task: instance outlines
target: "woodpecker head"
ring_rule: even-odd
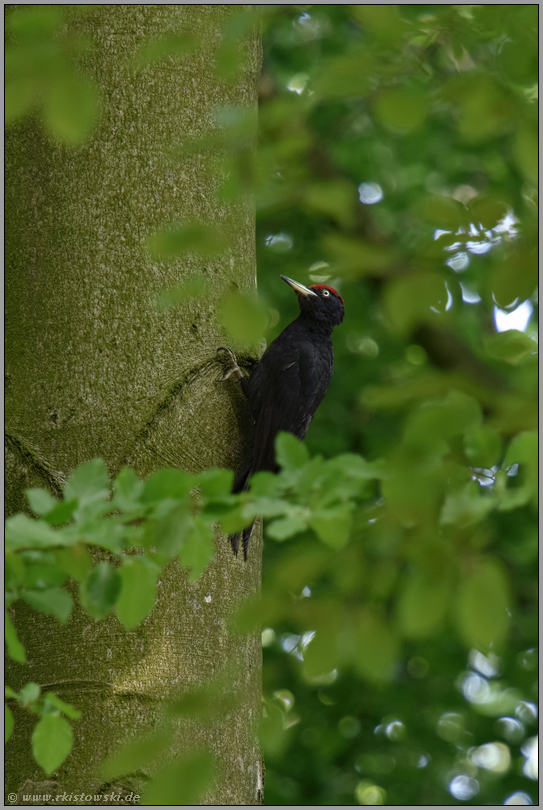
[[[344,301],[338,292],[328,285],[318,284],[307,287],[281,274],[282,279],[296,292],[300,307],[300,316],[328,325],[332,328],[337,325],[341,324],[344,318]]]

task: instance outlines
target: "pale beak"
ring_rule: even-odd
[[[317,297],[317,295],[314,291],[303,285],[283,275],[280,276],[297,294],[307,298],[313,296]]]

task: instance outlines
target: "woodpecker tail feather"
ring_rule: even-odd
[[[247,560],[249,542],[254,522],[251,525],[242,531],[229,536],[230,543],[235,556],[238,555],[240,540],[242,540],[242,544],[244,560]],[[234,494],[239,493],[248,489],[247,483],[252,471],[250,467],[241,470],[236,477],[232,490]]]
[[[243,556],[245,561],[247,561],[249,543],[254,523],[254,521],[252,524],[241,532],[228,536],[235,556],[238,555],[240,540],[242,540]]]
[[[243,530],[243,548],[244,560],[247,561],[248,553],[249,542],[254,524],[254,520],[250,526]]]
[[[232,493],[235,494],[239,493],[248,489],[247,483],[248,479],[252,473],[251,467],[247,467],[240,470],[236,476],[234,482],[232,489]]]
[[[241,532],[235,534],[229,535],[230,542],[234,555],[237,556],[238,554],[240,540],[241,536]]]

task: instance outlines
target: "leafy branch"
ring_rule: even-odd
[[[241,530],[259,516],[266,518],[266,535],[279,543],[299,535],[317,539],[331,554],[371,541],[373,523],[387,519],[385,509],[374,504],[376,486],[386,497],[386,510],[407,527],[421,521],[430,492],[430,510],[435,509],[437,538],[417,556],[407,542],[395,554],[398,571],[405,569],[397,599],[398,622],[387,620],[387,611],[361,594],[345,614],[337,610],[327,617],[318,609],[277,597],[242,609],[237,619],[248,628],[272,615],[303,625],[310,621],[318,638],[307,648],[307,665],[315,675],[332,666],[336,645],[330,639],[340,630],[353,633],[353,645],[343,653],[343,664],[356,667],[367,680],[386,680],[397,656],[399,638],[420,638],[436,632],[450,604],[455,605],[455,629],[464,644],[485,649],[502,642],[507,634],[511,601],[507,574],[499,559],[470,546],[455,555],[450,544],[459,533],[485,519],[492,510],[512,510],[534,499],[537,443],[534,432],[514,437],[490,488],[480,485],[469,464],[494,460],[501,447],[490,428],[482,425],[478,402],[457,391],[443,399],[413,412],[397,454],[371,462],[350,452],[328,460],[310,456],[306,447],[288,432],[278,435],[275,453],[282,472],[254,474],[249,491],[232,495],[233,472],[214,468],[195,475],[176,469],[160,469],[143,482],[130,467],[122,469],[111,486],[104,462],[97,458],[78,467],[66,482],[62,500],[37,487],[25,492],[34,517],[20,513],[6,520],[6,607],[22,600],[36,610],[66,624],[73,608],[73,597],[65,587],[68,579],[77,584],[81,605],[92,618],[100,621],[114,610],[125,629],[132,629],[146,618],[154,606],[158,576],[164,566],[176,558],[192,583],[200,576],[214,556],[214,537]],[[80,713],[51,692],[41,697],[39,685],[28,683],[18,694],[9,688],[6,697],[40,717],[32,738],[35,759],[49,774],[65,759],[72,747],[72,733],[66,718],[77,719]],[[24,664],[27,656],[6,610],[6,639],[10,658]],[[445,461],[458,436],[465,436],[465,466],[452,473]],[[519,462],[525,472],[523,484],[508,487],[507,470]],[[330,556],[324,555],[311,574],[316,583],[329,569]],[[412,463],[406,478],[405,459],[415,453],[419,455],[419,482]],[[12,711],[6,706],[6,735],[12,734]],[[436,472],[429,477],[422,470],[433,464]]]

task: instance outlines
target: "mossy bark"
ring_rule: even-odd
[[[254,216],[248,203],[219,203],[216,191],[221,182],[204,155],[194,155],[174,164],[165,155],[172,142],[209,133],[217,124],[214,114],[218,105],[256,106],[261,47],[256,32],[247,38],[245,70],[233,84],[218,79],[213,70],[213,50],[220,44],[222,24],[236,7],[221,5],[126,5],[102,5],[77,22],[91,36],[94,47],[86,65],[101,86],[102,112],[93,139],[77,149],[52,143],[32,120],[10,128],[6,140],[6,405],[7,511],[24,509],[24,488],[41,485],[58,492],[71,471],[86,459],[103,456],[112,476],[128,463],[143,477],[164,465],[189,470],[235,466],[240,447],[233,382],[220,383],[221,369],[214,356],[225,340],[216,315],[218,298],[229,288],[252,289],[255,283]],[[6,789],[9,793],[90,794],[108,792],[99,775],[99,763],[119,745],[159,723],[161,700],[173,689],[186,690],[209,679],[233,660],[232,690],[245,696],[241,706],[212,725],[181,725],[172,755],[196,742],[208,746],[216,756],[220,771],[205,804],[252,805],[262,802],[262,768],[254,731],[260,712],[260,638],[236,636],[228,627],[227,619],[240,598],[260,588],[261,540],[253,537],[249,562],[234,558],[225,537],[217,537],[215,559],[197,582],[190,586],[176,562],[164,570],[154,610],[140,627],[127,633],[114,616],[96,623],[77,607],[66,627],[21,606],[15,609],[16,627],[27,651],[28,665],[10,665],[9,682],[15,688],[32,679],[82,710],[84,719],[73,723],[75,741],[71,756],[49,780],[31,758],[30,736],[34,720],[17,712],[15,732],[7,748]],[[167,263],[156,260],[145,250],[145,238],[161,225],[194,219],[226,226],[232,238],[228,254],[210,260],[191,254]],[[180,31],[200,34],[206,46],[197,53],[134,70],[130,60],[144,41]],[[210,295],[160,314],[153,305],[157,292],[196,272],[208,274]],[[134,774],[116,792],[139,788],[146,775]]]

